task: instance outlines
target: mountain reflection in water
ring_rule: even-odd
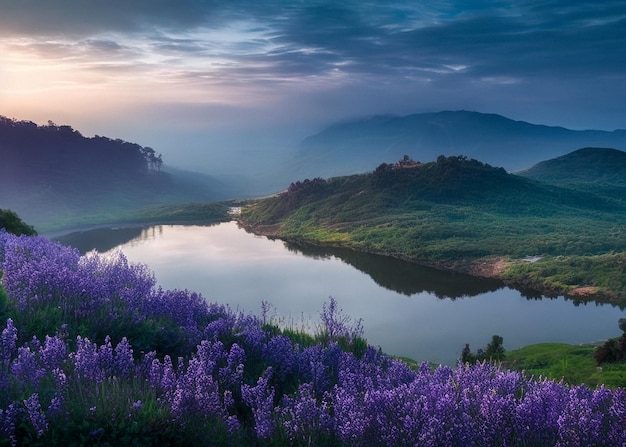
[[[54,240],[64,245],[71,246],[79,250],[82,255],[93,250],[102,253],[119,246],[135,240],[146,240],[149,236],[150,232],[158,231],[158,227],[144,227],[138,226],[136,227],[100,228],[73,232],[59,237],[55,237]]]
[[[334,257],[368,275],[380,286],[392,291],[408,296],[425,292],[433,294],[439,298],[448,298],[452,299],[477,296],[484,293],[496,291],[504,287],[502,281],[443,271],[394,258],[377,254],[358,252],[350,249],[339,247],[334,248],[284,242],[285,247],[290,251],[315,259],[329,259]],[[77,248],[83,254],[93,250],[103,253],[123,245],[150,240],[163,234],[163,224],[153,226],[146,226],[107,228],[99,228],[75,232],[55,238],[57,242]]]
[[[452,299],[475,296],[489,292],[493,292],[504,287],[503,282],[495,279],[481,278],[463,274],[443,271],[394,258],[388,256],[359,252],[345,248],[323,247],[305,244],[285,243],[287,249],[305,256],[320,259],[327,259],[334,257],[368,275],[381,287],[409,296],[425,292],[433,294],[439,298],[448,298]]]

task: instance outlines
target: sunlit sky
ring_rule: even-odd
[[[207,171],[221,152],[244,148],[251,153],[281,146],[295,146],[300,140],[337,120],[386,113],[401,114],[462,109],[501,114],[514,119],[578,129],[594,128],[608,130],[626,127],[626,1],[518,0],[345,1],[217,0],[0,0],[0,115],[41,124],[51,121],[70,125],[87,136],[99,134],[152,146],[172,164]]]

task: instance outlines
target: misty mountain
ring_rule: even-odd
[[[626,152],[609,148],[586,147],[556,158],[540,162],[528,169],[516,173],[519,175],[544,182],[570,184],[601,184],[626,187]]]
[[[382,160],[394,161],[406,154],[417,160],[431,160],[440,155],[463,155],[513,171],[527,168],[540,161],[559,156],[581,147],[611,147],[626,151],[626,130],[607,131],[591,130],[578,131],[512,120],[499,115],[465,111],[446,111],[437,113],[424,113],[405,116],[376,116],[364,119],[337,123],[302,141],[291,164],[298,178],[317,176],[328,177],[365,172]]]
[[[61,226],[110,220],[115,217],[146,207],[174,203],[219,200],[228,197],[229,191],[221,182],[208,176],[167,168],[160,155],[151,148],[117,139],[111,139],[103,136],[85,137],[69,126],[58,126],[51,122],[45,126],[39,126],[29,121],[17,121],[0,116],[0,208],[12,209],[28,222],[36,227]]]

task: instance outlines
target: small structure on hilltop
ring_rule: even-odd
[[[423,164],[414,160],[409,156],[408,155],[404,155],[402,159],[390,166],[395,170],[400,169],[408,169],[417,167]]]

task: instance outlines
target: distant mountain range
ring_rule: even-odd
[[[146,207],[185,202],[209,202],[230,198],[223,184],[209,176],[168,168],[159,155],[151,148],[132,143],[100,136],[87,138],[69,126],[58,126],[53,123],[43,126],[39,126],[29,121],[18,121],[0,116],[0,208],[16,211],[25,221],[36,227],[75,225],[90,222],[102,222]]]
[[[365,172],[382,161],[393,162],[406,154],[419,161],[433,160],[440,155],[464,155],[495,166],[503,167],[509,172],[525,169],[543,160],[560,156],[582,147],[609,147],[626,151],[626,130],[605,131],[593,130],[579,131],[515,121],[499,115],[465,111],[445,111],[436,113],[424,113],[405,116],[378,116],[357,120],[337,123],[302,141],[292,161],[293,168],[300,178],[321,176],[325,178],[340,175]]]

